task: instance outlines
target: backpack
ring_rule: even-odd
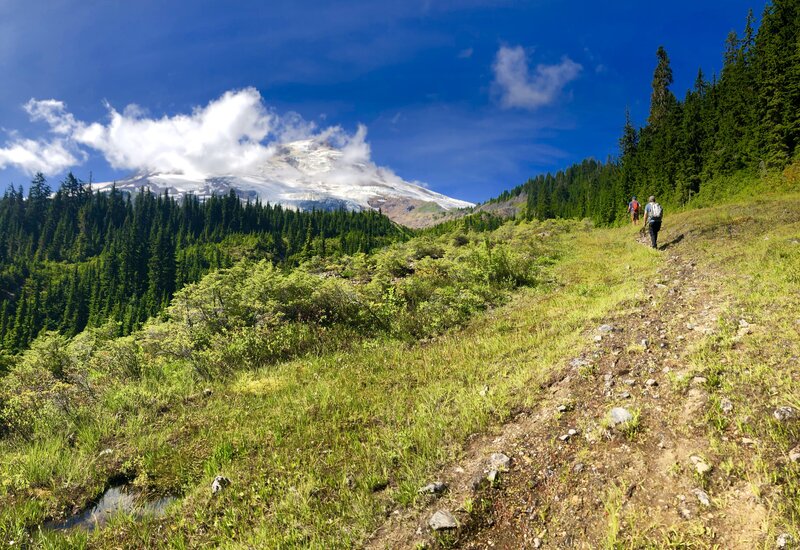
[[[640,204],[638,203],[639,202],[635,200],[631,202],[631,210],[633,213],[637,213],[639,212]]]
[[[656,219],[660,219],[662,216],[662,209],[661,204],[653,202],[650,211],[650,217]]]

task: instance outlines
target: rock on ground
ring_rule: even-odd
[[[490,456],[489,463],[489,468],[495,470],[501,471],[508,470],[510,466],[511,460],[508,456],[503,453],[494,453]]]
[[[418,490],[418,493],[423,494],[442,494],[446,489],[448,485],[443,482],[437,481],[428,484]]]
[[[428,524],[431,529],[435,531],[451,529],[457,528],[458,524],[452,513],[446,510],[439,510],[433,514],[429,520]]]
[[[622,407],[616,407],[611,410],[609,416],[610,421],[613,427],[614,426],[627,422],[633,419],[633,415],[626,409]]]
[[[789,406],[784,406],[776,409],[773,413],[775,419],[781,422],[786,422],[798,419],[798,413],[793,407]]]
[[[212,494],[215,494],[221,491],[225,488],[231,484],[231,480],[226,477],[219,475],[214,478],[211,487]]]

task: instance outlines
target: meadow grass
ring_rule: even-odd
[[[416,343],[387,337],[356,339],[350,345],[261,367],[236,370],[222,379],[209,381],[187,373],[180,360],[143,371],[141,378],[106,384],[89,414],[75,417],[40,438],[8,437],[0,440],[0,540],[50,548],[81,547],[277,547],[347,548],[359,545],[396,508],[418,505],[417,489],[431,480],[439,468],[459,458],[470,435],[498,428],[516,408],[535,405],[540,397],[539,385],[590,341],[588,330],[633,307],[645,282],[654,282],[667,255],[636,244],[632,227],[590,230],[577,223],[572,231],[551,237],[555,261],[544,267],[540,285],[516,290],[507,303],[474,316],[465,326]],[[694,352],[692,370],[706,374],[712,399],[729,398],[735,405],[734,417],[723,423],[713,411],[707,424],[710,435],[732,430],[767,443],[755,451],[715,438],[730,458],[728,471],[759,486],[781,480],[786,492],[774,499],[775,527],[797,533],[800,487],[797,464],[774,465],[800,438],[796,428],[773,421],[770,410],[781,405],[800,407],[798,316],[798,222],[774,224],[775,208],[798,209],[798,196],[788,194],[680,214],[668,221],[693,240],[690,254],[724,297],[727,312],[720,317],[720,330]],[[124,475],[149,493],[180,495],[165,517],[140,520],[122,516],[97,533],[37,531],[43,519],[100,493],[112,476]],[[233,483],[219,495],[211,496],[210,485],[215,475],[226,475]],[[620,524],[607,532],[606,547],[618,547],[622,538]],[[753,325],[751,333],[737,340],[738,319],[744,317]],[[678,530],[669,536],[676,545],[691,539],[691,533]],[[616,510],[613,488],[609,488],[608,506]]]
[[[559,260],[546,268],[545,283],[517,291],[507,304],[478,315],[467,326],[417,344],[387,338],[369,339],[340,352],[306,355],[287,362],[239,372],[214,384],[165,370],[107,388],[92,418],[74,426],[80,434],[70,442],[61,432],[44,441],[4,440],[0,445],[0,477],[6,489],[0,491],[0,536],[6,541],[27,539],[24,533],[68,501],[66,486],[81,487],[86,494],[99,494],[110,475],[122,472],[147,491],[181,495],[165,518],[138,521],[123,517],[95,534],[33,532],[35,544],[47,547],[74,546],[112,547],[142,543],[180,548],[201,546],[346,548],[361,543],[391,509],[416,504],[418,491],[441,466],[458,458],[468,436],[500,425],[516,407],[536,404],[540,385],[587,338],[585,330],[626,305],[646,277],[652,276],[660,258],[634,242],[630,228],[594,232],[576,224],[576,230],[552,238]],[[233,484],[214,498],[209,488],[214,475],[227,475]],[[114,450],[111,455],[97,456],[105,446]]]

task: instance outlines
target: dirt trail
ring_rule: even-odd
[[[439,479],[450,487],[442,496],[431,495],[425,508],[394,513],[367,544],[368,548],[415,548],[441,545],[468,548],[593,548],[612,546],[625,528],[622,518],[635,521],[637,532],[650,541],[662,540],[672,525],[697,534],[698,547],[715,544],[725,548],[752,548],[763,535],[760,530],[767,512],[739,486],[713,492],[719,467],[701,475],[698,460],[714,465],[706,433],[706,412],[709,402],[705,379],[692,374],[688,356],[707,335],[713,333],[726,300],[715,287],[712,275],[698,270],[682,237],[666,234],[665,261],[659,280],[649,281],[640,296],[601,327],[593,327],[586,332],[586,345],[579,355],[565,358],[545,387],[538,408],[520,413],[496,435],[479,436],[469,443],[464,459],[441,472]],[[427,521],[436,510],[450,510],[460,524],[457,530],[432,532]],[[500,451],[511,458],[511,466],[491,483],[486,480],[490,455]],[[609,427],[607,417],[613,407],[623,407],[636,417],[622,430]]]

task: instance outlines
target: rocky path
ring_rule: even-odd
[[[441,485],[426,487],[428,505],[421,509],[395,512],[367,544],[368,548],[414,548],[439,546],[470,548],[587,548],[612,547],[624,536],[643,545],[654,544],[691,532],[693,547],[753,548],[764,535],[761,529],[768,510],[748,496],[747,487],[715,482],[723,474],[707,436],[708,380],[693,371],[691,356],[714,331],[727,298],[715,287],[713,275],[699,271],[688,250],[678,240],[666,249],[660,280],[647,282],[640,296],[631,300],[626,309],[586,333],[586,345],[580,354],[566,359],[543,389],[539,407],[521,412],[495,436],[481,436],[470,442],[464,459],[441,472],[437,480]],[[747,319],[740,319],[740,334],[749,331]],[[723,412],[730,412],[731,403],[718,403]]]

